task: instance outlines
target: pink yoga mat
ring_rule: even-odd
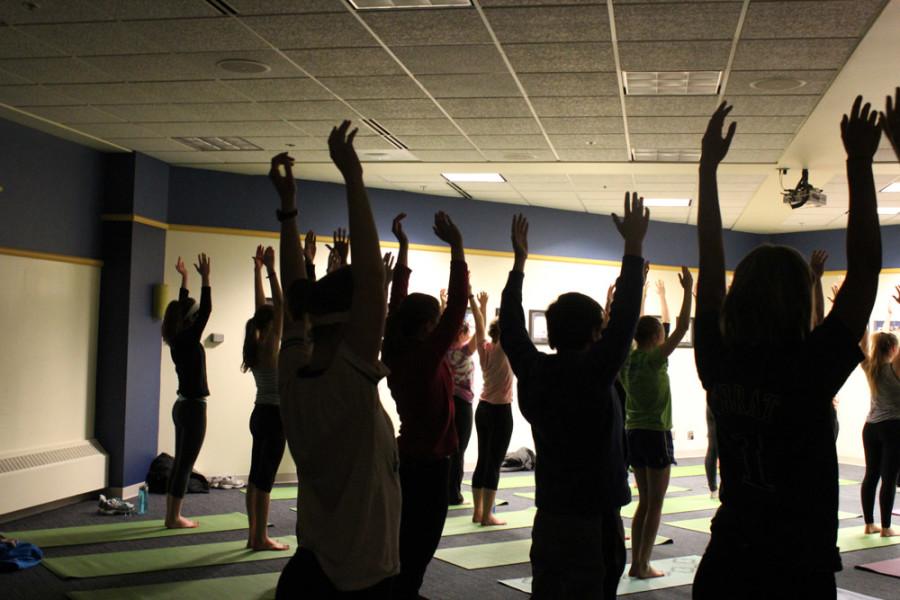
[[[900,558],[887,560],[855,566],[858,569],[863,570],[889,576],[893,577],[900,578]]]

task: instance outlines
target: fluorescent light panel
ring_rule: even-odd
[[[234,136],[223,137],[211,136],[190,136],[188,137],[174,137],[172,139],[198,151],[242,151],[261,150],[263,149],[243,138]]]
[[[900,207],[879,207],[877,210],[879,215],[895,215],[900,214]]]
[[[638,96],[651,95],[714,95],[718,93],[722,75],[722,71],[689,71],[667,72],[634,72],[624,71],[623,75],[626,95]]]
[[[632,148],[632,156],[634,161],[643,162],[697,162],[700,158],[700,151],[683,149],[668,149],[664,150],[654,149],[642,149]]]
[[[472,6],[471,0],[349,0],[351,6],[357,10],[379,10],[402,9],[425,8],[466,7]]]
[[[691,198],[644,198],[644,207],[690,207],[692,200]]]
[[[883,193],[900,193],[900,181],[895,181],[880,190]]]
[[[472,183],[476,182],[481,183],[505,183],[506,181],[501,174],[497,173],[442,173],[442,176],[450,182],[459,183]]]

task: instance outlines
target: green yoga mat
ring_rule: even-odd
[[[711,516],[692,519],[673,521],[665,521],[666,525],[696,532],[708,534],[710,533]],[[838,519],[840,520],[856,518],[861,516],[857,513],[838,511]]]
[[[838,482],[839,486],[858,485],[862,483],[860,481],[844,479],[839,479]]]
[[[471,570],[504,566],[529,562],[530,558],[531,539],[524,539],[486,544],[440,549],[434,554],[436,558],[467,570]],[[660,536],[656,537],[655,545],[672,543],[672,539]],[[625,541],[626,548],[631,548],[631,539]],[[630,536],[630,529],[625,528],[626,536]]]
[[[463,504],[457,505],[451,505],[447,508],[450,510],[454,510],[473,509],[473,499],[472,492],[468,491],[462,491],[462,495],[464,499]],[[495,502],[494,506],[501,506],[508,505],[508,501],[501,498],[495,498]]]
[[[670,485],[667,490],[667,498],[669,493],[675,493],[687,491],[691,488],[679,486],[672,486]],[[517,492],[513,494],[518,497],[534,500],[536,497],[536,492]],[[632,487],[631,490],[633,495],[637,495],[638,491],[636,487]]]
[[[298,494],[298,486],[277,486],[272,488],[270,495],[270,500],[281,500],[296,499]],[[247,488],[242,488],[240,493],[247,494]]]
[[[72,600],[167,600],[201,600],[234,598],[244,600],[274,600],[276,588],[280,572],[252,575],[188,581],[87,591],[74,591],[66,594]]]
[[[880,534],[863,534],[863,525],[855,525],[838,529],[838,537],[837,544],[841,553],[868,549],[885,547],[900,544],[900,537],[881,537]]]
[[[246,540],[143,550],[113,552],[54,558],[45,558],[42,564],[62,578],[81,578],[163,571],[193,567],[232,564],[257,561],[290,558],[291,552],[260,551],[255,552],[246,548]],[[286,536],[277,539],[296,548],[297,541],[295,536]]]
[[[532,507],[527,509],[518,511],[508,511],[495,513],[497,517],[507,522],[507,525],[486,527],[472,522],[472,518],[468,514],[456,517],[448,517],[445,522],[442,536],[449,536],[473,533],[482,533],[528,527],[532,526],[536,512],[536,508]]]
[[[535,479],[534,472],[526,475],[522,475],[501,477],[499,484],[498,489],[509,489],[529,487],[535,487]],[[466,485],[471,486],[473,481],[469,480],[466,480],[462,482]]]
[[[695,511],[706,510],[716,510],[720,504],[718,499],[711,499],[708,494],[696,495],[665,498],[663,505],[662,514],[672,514]],[[623,507],[620,513],[622,517],[633,518],[638,505],[638,501],[632,501],[631,503]]]
[[[670,476],[672,478],[694,476],[706,476],[705,468],[703,464],[694,465],[676,466],[671,467]]]
[[[625,572],[620,580],[617,591],[618,596],[689,585],[693,582],[694,576],[701,557],[694,555],[668,559],[652,560],[653,566],[665,572],[666,576],[644,580],[628,577],[627,572],[630,565],[626,565]],[[532,591],[532,577],[526,577],[499,581],[502,585],[530,594]]]
[[[244,529],[248,527],[247,517],[242,512],[216,515],[192,516],[200,522],[200,527],[191,529],[166,529],[163,520],[139,520],[139,517],[130,517],[124,520],[114,517],[97,517],[115,520],[116,522],[95,525],[23,531],[5,531],[4,535],[45,548],[71,545],[101,543],[198,534]]]

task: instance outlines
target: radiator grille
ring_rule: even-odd
[[[99,454],[98,450],[90,443],[83,443],[78,445],[6,458],[0,458],[0,474],[4,474],[27,469],[93,456]]]

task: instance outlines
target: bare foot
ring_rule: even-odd
[[[482,519],[482,515],[481,513],[475,512],[474,514],[473,512],[472,522],[475,523],[481,523]]]
[[[175,521],[168,521],[164,524],[168,529],[195,528],[199,527],[199,521],[193,521],[186,518],[180,515]]]
[[[886,528],[881,530],[881,537],[891,537],[900,536],[900,531],[896,530],[892,528]]]
[[[507,524],[506,521],[501,520],[497,518],[494,514],[489,514],[487,517],[481,520],[481,526],[502,526]]]
[[[637,578],[642,579],[646,579],[662,577],[666,575],[664,572],[654,568],[651,566],[649,566],[645,569],[641,569],[636,576]]]
[[[866,524],[865,527],[865,534],[870,534],[881,533],[881,528],[878,526],[874,524]]]
[[[284,551],[289,549],[289,545],[280,543],[268,537],[261,543],[252,545],[251,548],[255,551]]]

